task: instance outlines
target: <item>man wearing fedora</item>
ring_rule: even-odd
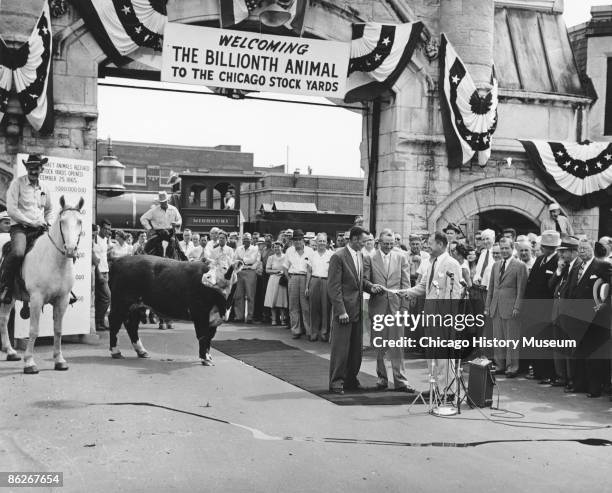
[[[449,223],[443,231],[447,238],[448,243],[447,244],[447,251],[449,254],[451,253],[450,249],[450,245],[454,242],[459,242],[463,235],[461,228],[457,225],[453,223]]]
[[[541,231],[555,230],[559,233],[562,239],[568,236],[574,236],[574,231],[568,218],[561,214],[561,206],[557,203],[551,203],[549,206],[549,217],[542,220],[541,227]]]
[[[10,220],[11,251],[3,262],[3,274],[1,281],[0,300],[4,303],[11,303],[14,283],[24,258],[27,240],[35,238],[44,232],[53,221],[54,217],[51,194],[47,186],[38,179],[49,159],[43,157],[39,154],[30,154],[27,160],[21,161],[27,170],[27,174],[12,180],[7,193],[7,210]]]
[[[309,247],[304,245],[304,232],[300,229],[296,229],[293,233],[292,237],[293,245],[288,248],[285,254],[285,261],[284,265],[285,273],[289,277],[288,287],[289,309],[291,331],[295,339],[300,338],[304,332],[310,341],[315,341],[316,339],[311,329],[311,324],[310,305],[306,294],[307,288],[307,276],[308,268],[314,257],[314,251]]]
[[[561,244],[560,234],[554,230],[547,230],[542,232],[540,246],[542,253],[534,262],[527,279],[524,298],[524,305],[522,318],[523,326],[523,336],[529,337],[533,336],[540,340],[553,339],[553,334],[551,318],[554,290],[554,286],[550,286],[550,281],[554,274],[557,267],[559,258],[556,250]],[[526,366],[531,363],[533,367],[533,378],[537,380],[542,384],[549,384],[553,382],[555,377],[552,353],[548,353],[545,349],[537,349],[538,353],[531,354],[525,361]]]

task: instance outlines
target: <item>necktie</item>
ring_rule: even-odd
[[[428,289],[430,288],[433,280],[434,275],[435,265],[437,261],[437,258],[435,258],[432,263],[431,268],[430,274],[428,282]]]
[[[555,228],[557,232],[562,233],[561,227],[559,222],[558,219],[555,218]]]
[[[387,254],[388,255],[383,255],[383,261],[385,272],[386,273],[388,273],[389,267],[389,255]]]
[[[583,262],[580,267],[579,269],[578,276],[578,281],[579,283],[583,275],[585,270],[586,262]]]
[[[479,276],[481,280],[483,276],[486,268],[488,265],[490,257],[490,252],[487,248],[485,259],[482,265],[481,270]]]
[[[500,279],[504,274],[506,266],[506,260],[503,260],[502,263],[500,271]]]

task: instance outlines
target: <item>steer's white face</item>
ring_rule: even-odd
[[[208,265],[209,269],[202,277],[202,284],[216,289],[222,292],[227,300],[233,286],[237,281],[237,273],[242,269],[243,263],[240,261],[232,263],[227,257],[221,257],[215,261],[210,261]],[[230,269],[229,279],[226,278]]]

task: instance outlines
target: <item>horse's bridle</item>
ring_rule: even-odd
[[[76,262],[77,256],[77,252],[81,237],[82,237],[83,227],[81,223],[81,230],[78,237],[77,244],[73,255],[69,255],[66,250],[65,240],[62,228],[61,222],[60,221],[59,226],[63,244],[63,250],[57,246],[50,234],[50,230],[47,228],[47,235],[49,239],[53,245],[62,255],[73,259],[74,262]],[[80,213],[81,209],[74,207],[70,207],[61,210],[57,220],[59,221],[63,213],[70,211],[75,211]]]

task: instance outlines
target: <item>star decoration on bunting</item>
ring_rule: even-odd
[[[459,80],[460,80],[458,76],[456,75],[454,75],[451,79],[453,83],[454,84],[458,84]]]
[[[612,160],[612,154],[607,154],[603,157],[607,160]]]
[[[124,6],[121,10],[125,13],[123,14],[127,15],[131,12],[131,8],[130,7],[126,5],[127,6]]]

